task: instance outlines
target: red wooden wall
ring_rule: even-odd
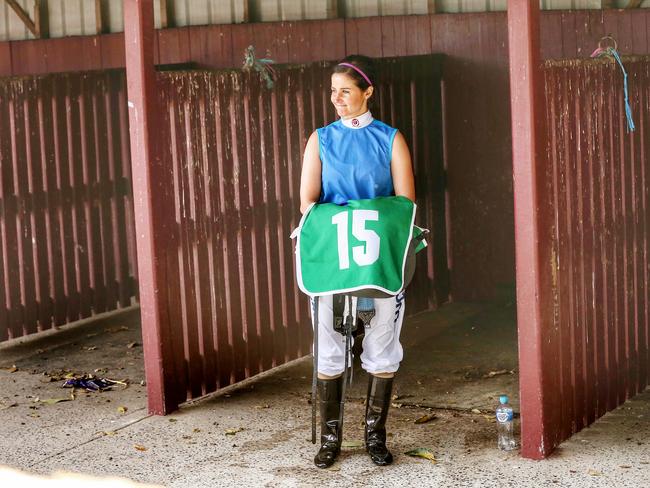
[[[398,56],[433,53],[447,54],[444,64],[444,120],[450,231],[451,292],[455,300],[488,300],[494,298],[499,284],[514,284],[514,235],[506,13],[479,13],[475,14],[445,14],[276,23],[203,26],[156,31],[156,59],[160,64],[193,63],[205,67],[241,67],[244,48],[252,43],[260,56],[268,54],[279,63],[295,63],[339,59],[347,54],[359,52],[373,56]],[[591,11],[542,12],[542,45],[544,58],[586,57],[595,47],[599,38],[608,33],[616,37],[622,54],[643,54],[649,52],[650,11],[595,10]],[[0,76],[74,70],[101,69],[124,66],[123,35],[110,35],[0,43]]]
[[[637,130],[628,133],[623,100],[623,75],[613,60],[548,62],[545,69],[548,154],[548,170],[537,172],[547,192],[540,198],[551,204],[553,221],[546,222],[545,234],[550,234],[548,255],[553,258],[543,272],[549,276],[552,310],[546,310],[542,373],[547,386],[544,394],[552,446],[543,446],[548,450],[644,389],[648,384],[650,346],[649,293],[650,163],[647,152],[650,145],[650,58],[622,58],[629,76],[630,102]]]
[[[173,345],[175,384],[169,393],[179,403],[197,397],[310,353],[311,330],[306,297],[299,292],[295,279],[293,242],[288,237],[299,220],[299,185],[302,150],[312,130],[335,120],[328,89],[330,64],[280,68],[274,88],[268,91],[258,75],[232,71],[206,71],[159,73],[165,129],[160,141],[166,145],[164,166],[172,171],[174,214],[168,216],[167,258],[164,269],[171,336],[177,338]],[[442,185],[442,143],[439,56],[382,60],[376,112],[385,121],[399,126],[413,149],[415,172],[423,181],[418,202],[418,224],[433,230],[426,257],[423,256],[408,294],[407,312],[411,314],[433,308],[449,296],[444,223],[444,189]]]
[[[137,293],[134,245],[126,91],[123,72],[84,73],[0,80],[0,341],[18,337],[91,316],[95,314],[131,305]]]

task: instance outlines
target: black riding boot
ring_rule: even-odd
[[[315,465],[320,468],[326,468],[332,465],[340,452],[341,444],[341,428],[339,420],[342,392],[343,380],[342,376],[337,378],[325,380],[318,378],[318,389],[320,409],[321,429],[321,447],[314,459]]]
[[[393,457],[386,447],[386,430],[385,425],[387,416],[391,401],[393,378],[381,378],[370,375],[366,408],[365,431],[365,435],[366,449],[374,463],[381,466],[392,464]]]

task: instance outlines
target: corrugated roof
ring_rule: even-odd
[[[246,21],[267,22],[334,18],[340,15],[337,9],[338,0],[167,0],[169,16],[173,26],[241,23]],[[345,17],[360,17],[394,15],[414,15],[434,12],[443,13],[456,13],[506,10],[508,0],[344,0],[343,5]],[[96,9],[98,4],[93,0],[47,0],[49,12],[49,27],[50,37],[59,37],[94,34],[98,31]],[[34,39],[32,34],[6,2],[0,2],[0,40]],[[121,32],[124,26],[122,0],[103,0],[102,15],[105,32]],[[540,0],[541,7],[548,10],[581,9],[601,9],[602,0]],[[16,0],[33,19],[34,0]],[[155,18],[156,27],[161,28],[160,0],[154,0]],[[626,7],[630,0],[614,0],[614,6],[620,8]],[[641,7],[650,8],[650,0],[641,2]]]

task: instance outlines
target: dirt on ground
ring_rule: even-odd
[[[165,418],[147,415],[142,350],[137,310],[0,348],[0,464],[38,475],[64,471],[96,476],[115,476],[173,487],[264,486],[465,486],[469,487],[540,486],[650,486],[650,466],[646,440],[650,431],[650,391],[638,396],[559,447],[552,457],[540,463],[520,458],[517,450],[507,453],[497,450],[494,411],[499,394],[508,393],[518,411],[518,379],[515,319],[513,307],[457,304],[407,319],[402,338],[406,356],[395,382],[393,405],[388,419],[389,445],[395,456],[395,464],[385,468],[374,467],[364,450],[362,425],[367,376],[357,365],[347,401],[343,452],[334,467],[321,471],[311,464],[316,448],[311,442],[311,358],[302,359],[204,399],[189,403]],[[67,377],[89,374],[117,381],[111,390],[96,392],[61,387]],[[411,457],[405,453],[418,449],[434,458]]]

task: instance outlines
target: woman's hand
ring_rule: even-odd
[[[394,138],[392,151],[391,166],[391,172],[393,181],[394,191],[396,196],[403,196],[415,202],[415,185],[412,164],[409,150],[403,135],[398,131]]]
[[[313,132],[308,141],[304,152],[300,188],[300,210],[302,214],[312,203],[319,201],[321,190],[321,162],[319,154],[319,144],[317,132]]]

